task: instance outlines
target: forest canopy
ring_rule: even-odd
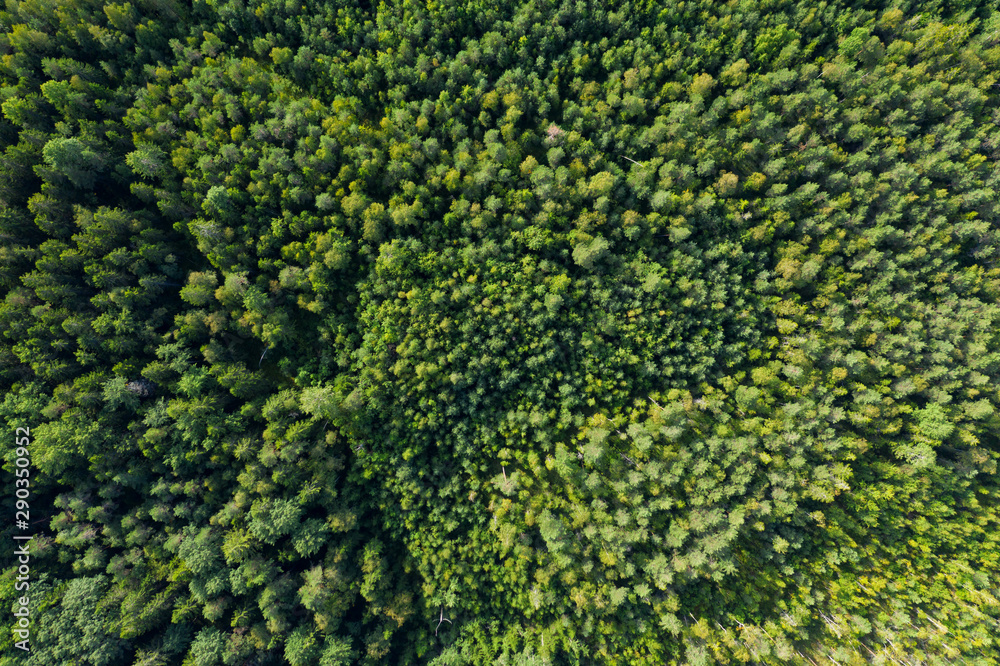
[[[1000,647],[1000,11],[980,0],[541,1],[139,0],[123,2],[10,0],[0,7],[0,365],[5,544],[15,544],[14,487],[30,487],[30,589],[19,588],[15,545],[0,554],[0,664],[24,666],[602,664],[997,664]],[[15,611],[30,597],[30,653],[18,649]],[[29,429],[30,476],[19,473],[15,441]]]

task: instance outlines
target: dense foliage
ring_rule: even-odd
[[[978,0],[865,2],[654,0],[613,3],[561,0],[521,2],[274,0],[135,0],[119,4],[9,0],[0,11],[0,420],[4,421],[4,488],[13,489],[14,429],[32,429],[32,652],[17,651],[10,630],[0,634],[0,663],[45,666],[320,664],[997,664],[1000,645],[1000,13]],[[0,586],[5,628],[17,599],[12,548],[4,548]]]

